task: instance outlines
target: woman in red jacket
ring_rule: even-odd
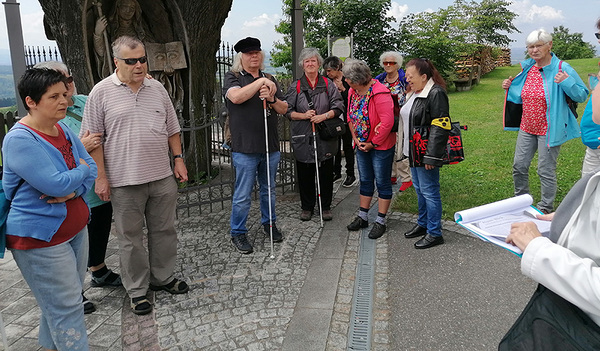
[[[354,231],[368,226],[367,215],[376,184],[379,198],[378,203],[378,216],[369,234],[369,238],[376,239],[382,236],[386,230],[385,219],[392,197],[391,171],[396,141],[396,133],[391,131],[394,122],[392,97],[389,90],[377,80],[372,79],[371,71],[364,61],[348,59],[342,69],[346,81],[350,86],[347,116],[349,125],[357,150],[356,154],[360,180],[360,207],[357,217],[347,226],[348,230]]]

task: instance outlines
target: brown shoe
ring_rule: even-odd
[[[322,215],[322,219],[325,221],[331,221],[333,217],[332,214],[331,210],[323,210]]]
[[[311,219],[312,215],[312,211],[306,210],[302,210],[301,214],[300,215],[300,220],[303,221],[309,221]]]

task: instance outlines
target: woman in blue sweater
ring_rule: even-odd
[[[56,70],[40,69],[30,69],[25,72],[18,85],[18,91],[28,112],[7,134],[3,143],[3,186],[7,199],[12,201],[6,224],[6,245],[11,251],[14,259],[34,295],[41,310],[39,341],[42,347],[53,350],[87,350],[88,346],[81,292],[87,264],[88,239],[86,226],[89,219],[89,209],[83,197],[90,189],[97,174],[97,167],[76,135],[59,121],[65,117],[67,106],[67,78]]]

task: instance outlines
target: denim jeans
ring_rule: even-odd
[[[431,170],[426,170],[425,167],[411,167],[412,180],[418,199],[418,217],[417,224],[423,228],[427,228],[427,232],[433,236],[442,236],[442,225],[441,219],[442,213],[442,206],[440,192],[439,173],[441,168],[437,167]]]
[[[231,235],[235,236],[247,233],[246,223],[251,203],[251,193],[257,178],[260,186],[260,198],[261,224],[269,223],[269,192],[267,178],[267,161],[265,153],[244,153],[232,152],[233,164],[235,168],[236,179],[232,203],[232,210],[230,219]],[[271,206],[272,222],[276,222],[275,205],[275,178],[280,158],[280,151],[269,153]]]
[[[86,226],[78,234],[68,241],[55,246],[26,250],[11,250],[14,259],[36,299],[41,311],[39,334],[38,338],[41,346],[48,349],[69,350],[88,350],[88,341],[82,302],[82,289],[87,266],[88,252],[88,234]]]
[[[550,147],[546,146],[546,135],[537,136],[519,130],[516,145],[513,166],[513,178],[514,182],[515,196],[529,193],[529,167],[537,149],[538,152],[538,164],[537,173],[540,179],[541,187],[541,200],[538,202],[537,207],[544,210],[553,211],[553,205],[557,190],[557,186],[556,167],[560,146]]]
[[[360,195],[369,197],[373,196],[376,184],[379,198],[384,199],[391,199],[393,194],[392,190],[391,179],[392,164],[394,159],[395,147],[385,150],[378,150],[372,149],[368,152],[357,150],[356,153],[358,167],[360,180]]]

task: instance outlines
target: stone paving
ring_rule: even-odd
[[[258,201],[254,200],[248,221],[249,237],[255,249],[252,255],[240,255],[229,241],[229,209],[181,218],[178,224],[180,242],[175,275],[190,283],[190,292],[182,295],[171,295],[165,292],[149,293],[148,297],[155,305],[154,313],[139,317],[131,312],[128,299],[123,288],[91,288],[87,277],[85,287],[85,295],[96,304],[97,311],[86,316],[91,350],[281,350],[286,331],[291,319],[318,241],[322,232],[317,217],[308,222],[301,222],[298,217],[300,208],[298,195],[293,194],[277,197],[277,225],[284,234],[285,240],[274,245],[275,259],[270,258],[270,242],[261,225]],[[6,329],[11,350],[38,350],[37,337],[39,310],[8,251],[7,258],[0,261],[0,308]],[[340,278],[325,350],[347,350],[349,324],[359,246],[359,232],[348,232],[348,239],[340,274]],[[387,293],[388,265],[387,234],[377,241],[377,249],[373,322],[373,350],[390,350],[389,324],[391,316]],[[336,182],[333,207],[351,195],[352,202],[359,200],[356,188],[339,188]],[[108,267],[118,271],[117,241],[112,237],[106,259]],[[416,216],[390,212],[389,220],[414,222]],[[445,223],[445,229],[461,231],[455,224]],[[347,216],[350,221],[354,213]]]

